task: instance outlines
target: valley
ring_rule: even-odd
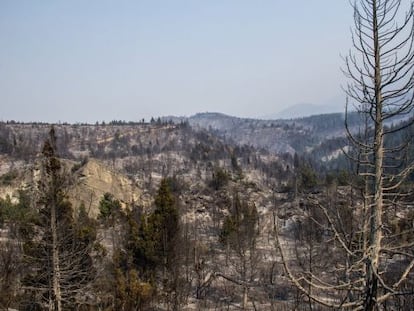
[[[148,123],[114,122],[107,124],[55,124],[56,151],[63,168],[59,174],[65,180],[62,190],[72,206],[74,226],[79,225],[81,214],[86,217],[94,251],[89,254],[94,271],[86,289],[87,297],[71,295],[71,304],[84,308],[118,309],[122,305],[129,310],[166,310],[173,307],[179,310],[290,310],[306,305],[306,297],[300,296],[286,273],[282,253],[295,266],[301,267],[308,260],[318,260],[321,264],[311,268],[317,270],[329,265],[333,258],[325,248],[330,244],[322,243],[319,226],[328,227],[319,204],[329,209],[339,206],[345,210],[360,207],[363,203],[348,171],[345,158],[339,151],[347,142],[340,124],[343,119],[337,114],[293,120],[259,120],[235,118],[219,114],[200,114],[186,119],[169,117]],[[37,124],[1,123],[0,128],[1,212],[3,239],[25,244],[25,237],[13,229],[22,225],[19,209],[28,209],[35,213],[41,205],[42,176],[44,153],[42,149],[52,125]],[[156,250],[155,233],[148,233],[152,221],[166,221],[166,227],[177,214],[177,220],[167,241],[172,244],[156,257],[146,257]],[[9,306],[24,305],[28,291],[15,287],[12,299],[1,299]],[[398,230],[414,215],[408,210],[400,209],[401,223],[390,223],[392,230]],[[3,263],[2,269],[8,269],[16,279],[24,278],[30,270],[15,271]],[[12,248],[4,255],[27,256]],[[153,218],[160,213],[174,213],[166,218]],[[21,206],[24,196],[28,206]]]

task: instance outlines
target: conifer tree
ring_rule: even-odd
[[[42,152],[41,169],[41,177],[39,181],[37,207],[38,221],[33,224],[34,229],[32,236],[27,239],[24,245],[24,252],[25,262],[28,266],[28,273],[23,279],[23,287],[31,299],[25,303],[33,306],[28,309],[35,307],[56,311],[74,309],[75,305],[81,302],[85,294],[85,290],[90,283],[94,276],[94,271],[90,253],[93,238],[80,235],[81,231],[75,226],[71,204],[67,199],[65,191],[68,185],[63,166],[57,154],[56,147],[56,137],[54,128],[52,127],[49,134],[49,138],[45,141]]]
[[[181,269],[180,250],[179,242],[181,237],[179,215],[175,196],[171,190],[169,179],[164,178],[161,182],[154,201],[155,206],[154,210],[151,214],[142,217],[140,225],[133,221],[130,225],[130,231],[127,238],[128,244],[127,248],[132,254],[132,259],[133,267],[139,271],[142,280],[159,286],[160,292],[162,292],[166,302],[174,310],[178,310],[181,300],[181,291],[180,284],[182,276],[180,274]]]

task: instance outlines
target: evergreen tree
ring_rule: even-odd
[[[117,216],[119,216],[121,209],[121,204],[117,198],[116,200],[112,194],[107,192],[102,198],[99,203],[99,212],[100,210],[99,218],[100,218],[107,224],[113,226],[115,222]]]
[[[142,281],[151,283],[153,287],[158,287],[168,305],[174,310],[178,310],[181,300],[181,295],[182,289],[180,285],[182,280],[180,273],[181,266],[179,245],[180,237],[180,226],[178,210],[176,200],[170,188],[169,179],[164,178],[161,182],[155,198],[155,209],[150,215],[141,217],[140,225],[134,218],[129,217],[129,229],[126,240],[126,251],[131,253],[132,268],[137,270]],[[129,265],[128,260],[124,261],[124,265]]]
[[[153,213],[143,219],[142,224],[139,230],[139,235],[140,239],[136,241],[137,245],[136,252],[136,262],[138,266],[143,264],[146,269],[162,268],[164,272],[170,269],[174,263],[176,242],[179,236],[179,219],[178,210],[176,206],[176,201],[172,193],[167,179],[163,179],[161,183],[155,199],[155,208]]]
[[[122,245],[116,250],[113,258],[114,264],[114,269],[113,274],[115,281],[115,306],[116,310],[148,310],[149,307],[155,295],[156,288],[154,282],[145,280],[147,275],[142,272],[148,269],[145,268],[146,262],[140,262],[136,256],[142,244],[138,242],[142,241],[139,230],[140,226],[140,221],[135,217],[134,213],[137,209],[132,210],[128,210],[126,214],[126,218],[124,237]],[[147,267],[151,270],[153,268]]]

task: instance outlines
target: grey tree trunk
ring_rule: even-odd
[[[370,211],[369,228],[369,239],[368,250],[366,284],[366,295],[364,305],[364,309],[368,311],[375,310],[378,293],[378,284],[379,262],[381,246],[382,230],[383,193],[383,163],[384,155],[383,122],[382,89],[381,76],[380,49],[378,35],[377,4],[376,0],[372,1],[373,27],[373,42],[374,48],[375,70],[374,86],[375,92],[375,117],[374,156],[374,165],[375,175],[372,187],[374,196],[374,201],[371,205]]]
[[[62,311],[62,300],[60,284],[61,278],[60,274],[61,274],[60,268],[59,255],[59,247],[58,249],[59,244],[57,231],[57,227],[56,206],[55,202],[52,202],[51,207],[51,222],[52,244],[52,262],[53,266],[52,275],[53,295],[54,293],[53,302],[53,311]]]
[[[414,1],[392,0],[360,0],[351,2],[354,12],[354,28],[352,32],[352,41],[353,49],[345,59],[345,73],[350,81],[345,90],[348,99],[358,112],[361,122],[359,130],[351,127],[348,121],[348,109],[345,114],[345,127],[350,143],[348,156],[355,164],[359,178],[365,184],[356,183],[362,195],[360,204],[356,204],[351,211],[356,218],[355,226],[343,231],[342,223],[320,201],[316,203],[323,212],[337,244],[349,260],[342,266],[335,267],[333,275],[344,274],[346,282],[339,286],[328,279],[318,279],[310,269],[305,277],[290,268],[279,239],[277,243],[286,272],[295,286],[317,303],[337,309],[349,308],[368,311],[378,310],[387,303],[393,308],[393,304],[398,305],[400,297],[408,295],[403,286],[412,285],[410,277],[414,271],[414,258],[412,254],[412,245],[401,239],[399,234],[392,231],[389,224],[400,220],[389,212],[396,203],[402,214],[410,212],[411,208],[406,189],[402,187],[414,170],[414,161],[408,148],[411,142],[409,135],[405,130],[414,124],[412,113],[414,109]],[[324,295],[318,295],[311,288],[324,292],[331,291],[335,296],[342,291],[344,299],[341,304],[335,304],[328,301]],[[409,7],[404,15],[399,12],[404,3]],[[388,259],[396,255],[402,259],[392,262]],[[305,280],[310,288],[306,288],[299,280]],[[405,117],[404,123],[398,120]],[[398,139],[398,135],[407,137]],[[394,126],[387,126],[392,121]]]

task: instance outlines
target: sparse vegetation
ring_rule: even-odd
[[[88,254],[84,258],[88,273],[87,286],[83,286],[83,298],[75,297],[77,308],[112,310],[214,310],[291,310],[297,308],[317,308],[316,304],[290,286],[283,269],[273,233],[275,222],[282,227],[281,242],[293,245],[289,257],[299,260],[294,269],[310,269],[314,272],[327,271],[336,264],[346,264],[345,257],[332,242],[332,232],[319,226],[328,224],[317,204],[325,203],[332,218],[342,223],[344,231],[350,233],[351,247],[357,247],[361,237],[355,222],[358,218],[352,207],[363,203],[354,185],[363,185],[363,181],[351,175],[347,164],[333,165],[331,170],[324,157],[326,153],[318,151],[276,154],[266,149],[237,144],[217,135],[218,131],[194,130],[188,123],[176,125],[154,119],[153,123],[132,123],[121,122],[93,125],[59,125],[55,127],[57,140],[55,158],[65,176],[59,196],[65,221],[58,226],[67,234],[61,242],[75,251],[82,249]],[[43,240],[44,218],[47,213],[39,213],[39,200],[48,201],[48,178],[40,177],[42,157],[24,159],[12,149],[2,152],[4,182],[0,188],[17,190],[0,200],[1,236],[0,268],[5,277],[0,279],[0,307],[21,309],[47,305],[47,295],[41,295],[28,281],[43,272],[39,264],[27,264],[29,258],[40,256],[38,263],[45,261],[39,252]],[[40,150],[49,129],[48,125],[3,124],[0,131],[7,129],[8,137],[19,136],[21,140],[31,139],[32,150]],[[413,240],[412,213],[394,206],[399,220],[386,223],[388,229],[409,244]],[[318,147],[331,151],[343,140],[325,141]],[[413,297],[408,295],[392,301],[402,309]],[[291,136],[297,130],[305,130],[299,123],[284,126]],[[262,131],[284,130],[275,122],[272,126],[260,127]],[[413,184],[409,178],[404,185],[408,190]],[[37,186],[40,179],[45,190],[40,192]],[[243,126],[251,126],[253,121],[242,121]],[[16,242],[24,244],[23,250],[14,246]],[[413,287],[410,281],[403,285],[408,290]],[[62,309],[71,308],[64,301]]]

